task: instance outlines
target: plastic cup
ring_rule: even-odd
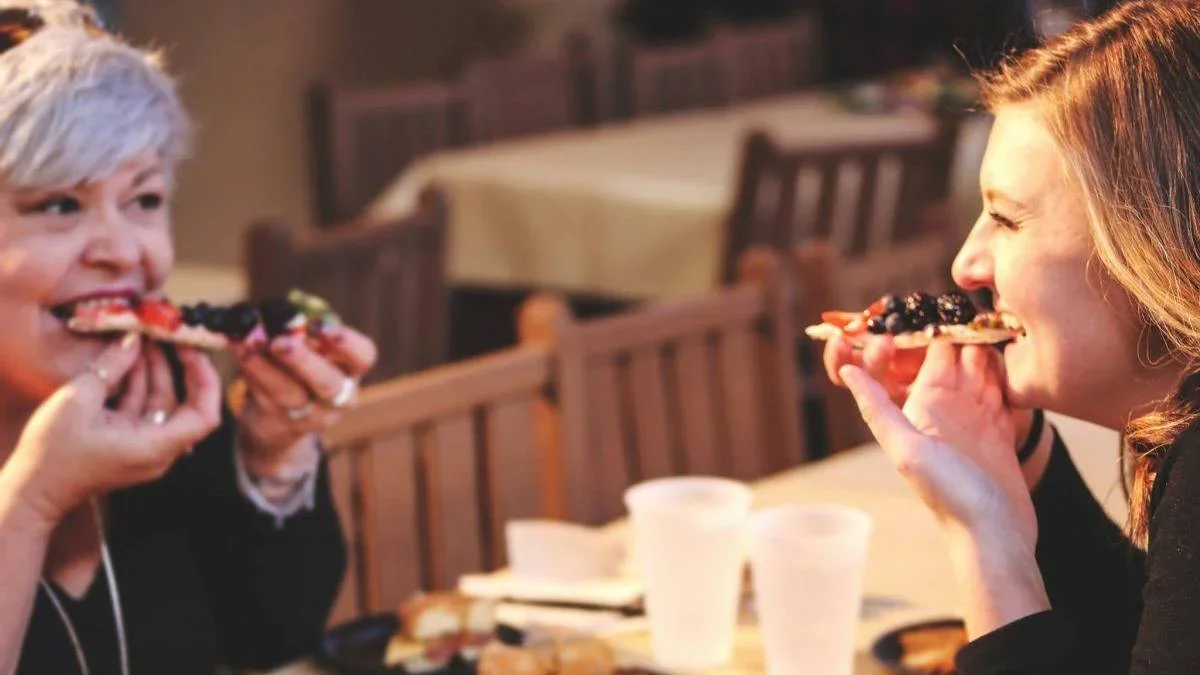
[[[757,611],[769,675],[797,675],[807,673],[826,675],[852,675],[856,634],[861,608],[868,547],[872,524],[871,516],[859,509],[833,505],[792,505],[766,509],[751,516],[749,528],[749,547]]]
[[[749,487],[731,480],[702,477],[672,477],[645,482],[627,490],[625,500],[631,516],[636,563],[645,587],[645,601],[655,662],[666,669],[688,670],[720,666],[731,659],[738,614],[743,565],[745,561],[745,532],[752,496]]]

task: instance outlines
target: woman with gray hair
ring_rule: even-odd
[[[100,29],[92,12],[70,0],[0,0],[0,326],[0,567],[0,673],[211,674],[218,665],[267,669],[315,648],[345,568],[343,540],[321,462],[317,434],[333,422],[376,357],[375,344],[349,327],[324,337],[324,348],[278,336],[265,349],[236,353],[247,395],[236,413],[222,407],[218,375],[204,354],[186,347],[170,351],[132,335],[121,339],[75,336],[60,317],[85,300],[133,299],[159,291],[174,259],[168,211],[175,167],[187,147],[188,123],[175,89],[156,59]]]

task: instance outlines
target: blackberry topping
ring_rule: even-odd
[[[888,315],[884,321],[885,329],[887,333],[894,335],[900,334],[906,332],[909,328],[909,324],[903,314],[899,312],[895,312]]]
[[[872,334],[883,334],[887,332],[884,316],[875,315],[868,318],[866,325],[868,332]]]
[[[936,322],[938,318],[938,305],[936,299],[928,293],[920,291],[911,294],[904,299],[904,317],[912,329],[919,329]]]
[[[210,331],[221,334],[225,334],[229,325],[228,316],[228,310],[221,308],[209,308],[203,318],[203,327]]]
[[[287,300],[280,298],[274,298],[260,303],[259,310],[265,330],[270,338],[285,334],[288,330],[288,324],[300,313],[297,307]]]
[[[969,296],[959,290],[944,294],[938,298],[937,303],[939,319],[944,323],[958,325],[967,324],[975,318],[977,311]]]
[[[881,315],[885,317],[890,314],[902,312],[904,308],[903,300],[899,297],[889,293],[881,298],[881,303],[883,308]]]
[[[202,324],[203,320],[196,307],[188,305],[184,305],[180,307],[180,318],[184,325],[191,327],[197,326]]]
[[[225,325],[225,333],[234,340],[241,340],[251,333],[259,321],[259,312],[248,302],[239,302],[228,309]]]

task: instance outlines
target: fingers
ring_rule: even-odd
[[[127,379],[126,387],[117,409],[120,414],[130,418],[137,418],[145,408],[147,389],[148,391],[147,373],[145,359],[138,358]]]
[[[302,341],[283,338],[272,343],[271,352],[275,359],[285,367],[290,375],[301,383],[319,400],[328,402],[334,399],[339,393],[346,379],[349,375],[328,359],[319,354]]]
[[[240,364],[242,373],[251,388],[265,395],[282,408],[289,409],[299,408],[309,403],[311,395],[307,388],[286,373],[282,367],[276,365],[260,354],[252,353],[244,358]]]
[[[957,387],[959,380],[958,347],[948,341],[942,340],[933,340],[926,350],[925,358],[920,371],[913,383],[914,388],[935,386],[952,389]]]
[[[174,381],[169,364],[161,346],[157,345],[149,345],[146,350],[146,359],[148,378],[148,387],[145,406],[139,413],[169,413],[175,409],[178,403],[175,391]]]
[[[846,386],[838,373],[843,365],[862,365],[861,360],[857,358],[850,342],[840,335],[836,335],[826,343],[823,353],[823,363],[830,381],[837,386]]]
[[[220,378],[208,357],[200,351],[189,348],[181,348],[178,353],[184,372],[184,380],[187,394],[162,425],[152,427],[160,432],[157,437],[159,442],[169,447],[187,448],[201,440],[220,423],[221,389]]]
[[[857,366],[844,366],[840,372],[840,376],[855,399],[863,418],[876,438],[895,461],[908,442],[919,433],[892,400],[885,388]]]
[[[980,400],[985,388],[994,383],[993,370],[993,363],[989,348],[982,348],[972,345],[968,345],[962,349],[960,356],[963,377],[961,381],[962,391]]]
[[[339,366],[347,374],[353,377],[361,376],[370,370],[377,361],[378,354],[377,347],[373,341],[363,334],[347,326],[343,326],[334,333],[325,337],[322,352],[327,358]]]
[[[108,397],[119,389],[120,384],[135,366],[142,348],[141,336],[136,333],[129,333],[119,341],[111,344],[94,359],[83,372],[74,378],[67,386],[71,388],[76,397],[86,404],[94,403],[97,407],[101,406]]]

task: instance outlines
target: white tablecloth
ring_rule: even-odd
[[[644,119],[591,130],[571,131],[436,154],[413,165],[390,185],[367,211],[377,221],[410,213],[422,188],[435,184],[446,190],[453,205],[448,273],[453,281],[504,286],[548,288],[641,299],[665,299],[705,292],[717,283],[723,227],[734,198],[744,136],[751,130],[764,129],[788,147],[818,147],[848,143],[918,140],[935,134],[934,118],[916,111],[866,115],[849,112],[824,93],[802,93],[737,106]],[[955,191],[964,219],[978,207],[977,171],[990,120],[975,117],[965,125],[955,172]]]

